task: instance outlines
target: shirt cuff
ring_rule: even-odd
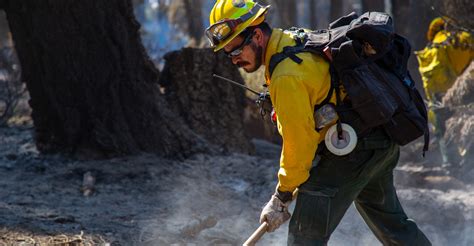
[[[281,201],[284,203],[285,203],[292,200],[293,196],[292,192],[286,191],[287,192],[280,191],[277,189],[274,195]]]

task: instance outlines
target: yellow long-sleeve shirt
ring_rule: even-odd
[[[266,82],[269,86],[271,100],[277,116],[277,124],[278,130],[283,140],[283,146],[280,161],[280,168],[278,174],[278,190],[291,192],[308,179],[313,159],[319,143],[323,141],[326,132],[329,126],[319,132],[315,130],[314,107],[319,104],[327,97],[330,87],[329,64],[320,56],[305,52],[296,55],[304,61],[299,64],[288,58],[279,63],[275,68],[270,78],[269,63],[272,55],[282,51],[284,47],[296,45],[290,33],[274,28],[265,52]],[[329,102],[336,102],[335,92]]]
[[[417,56],[419,64],[419,70],[422,77],[424,89],[427,97],[430,101],[434,101],[433,95],[437,93],[445,93],[454,83],[456,79],[472,61],[474,57],[474,38],[468,32],[449,32],[442,30],[435,34],[432,43],[420,51],[414,52]]]

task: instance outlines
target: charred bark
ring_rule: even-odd
[[[280,20],[280,27],[284,29],[286,29],[296,25],[297,23],[297,7],[296,9],[297,4],[293,1],[283,0],[274,0],[278,9],[278,16]]]
[[[182,124],[182,120],[169,109],[157,86],[158,72],[146,54],[139,38],[139,26],[133,15],[133,8],[130,0],[92,0],[86,1],[64,0],[39,1],[33,0],[9,0],[5,7],[10,28],[22,68],[23,76],[31,96],[30,104],[35,127],[35,138],[38,149],[46,153],[65,152],[75,154],[86,154],[98,157],[137,153],[142,151],[151,152],[166,156],[178,156],[190,154],[204,145],[198,144],[193,132]]]
[[[309,26],[313,29],[317,29],[318,25],[318,18],[320,18],[320,17],[316,15],[317,5],[317,0],[310,0],[309,2],[309,6],[308,6],[310,13],[310,21],[309,19],[310,24]]]
[[[384,0],[362,0],[362,12],[373,11],[383,12],[385,11]]]
[[[448,107],[454,107],[465,106],[469,104],[474,104],[474,60],[465,70],[463,74],[459,77],[450,89],[448,90],[443,98],[443,105],[446,105]]]
[[[430,22],[436,15],[430,8],[432,4],[436,5],[436,1],[430,4],[425,1],[394,0],[393,0],[392,1],[393,10],[392,8],[394,23],[396,32],[401,35],[408,38],[412,46],[412,50],[422,50],[427,44],[426,34]],[[418,63],[415,56],[413,55],[409,58],[408,66],[419,90],[424,91],[422,88],[421,75],[415,71],[418,71]]]
[[[199,46],[200,44],[201,39],[203,36],[203,32],[202,28],[204,25],[202,19],[202,4],[200,0],[192,0],[194,1],[188,0],[184,0],[184,4],[186,15],[187,26],[188,32],[194,44],[194,46]]]
[[[443,126],[446,130],[444,134],[444,139],[447,144],[447,148],[451,164],[455,164],[456,172],[462,176],[466,176],[466,180],[472,180],[474,173],[472,167],[474,156],[474,70],[474,62],[473,61],[456,81],[443,98],[443,103],[444,107],[437,112],[440,118],[445,120]]]
[[[452,0],[448,1],[443,1],[443,13],[438,13],[441,14],[446,15],[450,18],[454,20],[455,24],[456,24],[464,28],[468,28],[472,30],[474,29],[474,19],[472,18],[472,14],[474,11],[474,5],[471,0]]]
[[[223,54],[216,55],[211,49],[199,49],[185,48],[179,51],[171,52],[164,56],[166,63],[160,79],[160,84],[164,89],[167,100],[174,111],[178,112],[185,120],[192,130],[201,135],[210,142],[220,147],[225,151],[235,151],[247,153],[253,152],[253,147],[244,130],[243,118],[245,105],[245,95],[244,90],[221,80],[213,78],[213,73],[235,80],[242,84],[243,80],[239,72]]]
[[[343,0],[331,0],[330,5],[330,19],[329,21],[330,23],[334,21],[345,14],[344,11],[344,4]]]

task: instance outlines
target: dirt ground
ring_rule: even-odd
[[[254,140],[257,152],[254,156],[235,154],[220,156],[197,155],[185,160],[177,161],[163,159],[149,154],[97,161],[85,161],[69,159],[61,156],[39,156],[32,139],[32,129],[10,128],[0,128],[0,245],[68,245],[117,245],[241,245],[258,225],[259,212],[274,190],[280,147],[261,140]],[[410,161],[414,160],[405,148],[402,154],[401,163],[395,173],[399,196],[408,215],[414,218],[435,245],[474,245],[474,187],[456,179],[440,166]],[[352,206],[332,237],[329,245],[380,245]],[[264,236],[258,245],[286,245],[287,223],[275,232]],[[88,171],[95,179],[94,193],[86,197],[81,190],[84,176]]]

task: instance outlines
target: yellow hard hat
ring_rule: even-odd
[[[206,30],[206,35],[215,52],[221,49],[248,27],[257,25],[263,22],[265,18],[265,15],[270,5],[264,6],[257,3],[252,0],[217,0],[210,13],[210,25]]]
[[[436,34],[440,31],[445,29],[446,22],[445,21],[445,17],[438,17],[434,19],[433,19],[430,24],[428,29],[427,36],[428,41],[432,42]]]

